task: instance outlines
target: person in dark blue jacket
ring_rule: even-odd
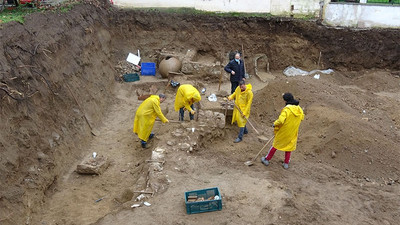
[[[243,80],[245,80],[245,72],[244,63],[242,59],[241,58],[240,53],[236,53],[235,55],[235,59],[231,60],[225,67],[224,70],[228,73],[230,74],[231,90],[231,94],[233,94],[238,86],[240,81]]]

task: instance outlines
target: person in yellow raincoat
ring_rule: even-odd
[[[150,139],[154,137],[154,133],[152,131],[156,118],[159,117],[163,123],[169,122],[167,118],[163,115],[160,107],[160,103],[165,102],[166,97],[163,93],[159,95],[152,95],[142,102],[138,108],[136,112],[134,121],[133,132],[136,133],[141,141],[142,148],[146,148],[147,142]]]
[[[299,105],[299,101],[295,99],[291,93],[285,93],[283,96],[286,106],[283,108],[279,117],[273,124],[274,129],[275,137],[273,144],[271,148],[266,156],[261,158],[262,163],[268,166],[270,161],[277,150],[285,151],[285,159],[283,165],[284,169],[288,169],[290,160],[291,152],[296,149],[298,134],[299,127],[301,122],[304,118],[304,114],[302,109]]]
[[[253,98],[252,85],[250,84],[245,85],[245,80],[244,82],[243,80],[239,82],[239,86],[236,88],[234,93],[228,97],[228,100],[232,100],[235,99],[235,102],[236,106],[240,108],[241,112],[235,107],[233,112],[232,119],[232,125],[235,121],[240,129],[238,137],[234,140],[234,144],[242,141],[243,137],[243,135],[248,133],[248,131],[246,127],[247,119],[250,115],[250,110]]]
[[[195,110],[193,106],[194,102],[198,102],[202,99],[199,92],[196,88],[189,84],[183,84],[185,85],[180,85],[180,87],[178,88],[176,96],[174,105],[175,111],[179,111],[179,121],[183,121],[184,119],[184,111],[188,109],[190,120],[194,119]]]

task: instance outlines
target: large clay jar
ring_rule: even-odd
[[[172,57],[167,57],[161,61],[159,65],[159,71],[161,75],[163,78],[167,78],[168,76],[168,72],[178,72],[181,70],[182,66],[182,64],[180,60],[176,58]]]

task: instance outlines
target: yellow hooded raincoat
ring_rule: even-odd
[[[272,146],[279,150],[284,151],[292,151],[296,149],[298,134],[299,127],[301,122],[304,118],[304,114],[302,108],[297,105],[286,105],[282,110],[280,115],[278,119],[274,122],[275,128],[274,127],[275,138]]]
[[[246,118],[249,118],[251,105],[252,104],[253,96],[252,87],[251,83],[246,85],[246,90],[242,92],[240,88],[240,86],[238,86],[233,94],[228,97],[229,100],[235,99],[235,103],[240,109],[242,111]],[[237,121],[238,127],[245,127],[247,120],[241,116],[240,112],[238,111],[236,107],[234,107],[234,109],[232,119],[232,124]]]
[[[147,142],[150,135],[154,125],[155,121],[155,120],[158,116],[164,123],[168,121],[166,117],[163,114],[160,107],[160,100],[159,96],[155,95],[151,95],[151,96],[141,103],[136,112],[134,122],[133,132],[137,134],[140,139]]]
[[[174,105],[175,111],[177,111],[181,108],[183,107],[187,109],[190,113],[192,110],[191,105],[201,100],[201,97],[199,92],[196,88],[189,84],[183,84],[185,85],[180,85],[180,87],[178,88],[176,96]]]

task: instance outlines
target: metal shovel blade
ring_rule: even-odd
[[[96,130],[98,129],[93,128],[91,131],[91,134],[95,136],[99,136],[100,135],[100,131]]]
[[[254,162],[260,154],[268,145],[272,140],[274,137],[274,136],[269,139],[269,140],[261,149],[253,159],[254,160],[246,161],[244,164],[248,166],[252,166]]]
[[[248,166],[252,166],[253,165],[253,161],[249,160],[251,161],[246,161],[244,164]]]

